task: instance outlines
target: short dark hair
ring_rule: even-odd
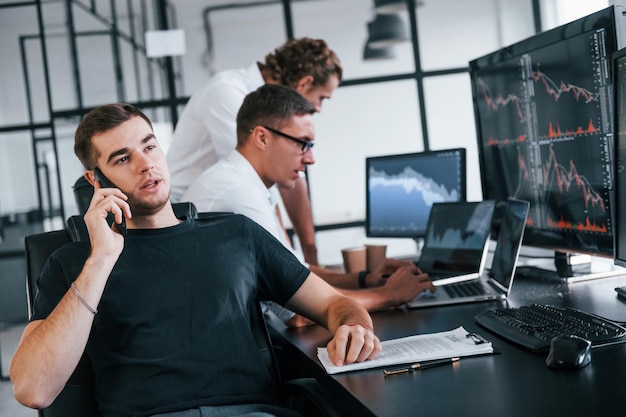
[[[296,39],[290,39],[272,53],[266,55],[264,64],[261,64],[263,68],[270,71],[272,78],[283,85],[294,88],[300,79],[309,75],[313,76],[313,86],[326,85],[331,75],[336,75],[341,82],[342,76],[342,65],[336,53],[330,48],[324,40],[304,37]]]
[[[237,114],[237,131],[238,145],[244,144],[249,135],[250,130],[257,126],[266,125],[279,129],[292,117],[316,113],[315,106],[293,89],[282,85],[270,84],[265,84],[246,96]]]
[[[100,106],[92,110],[83,117],[76,130],[75,135],[74,151],[76,155],[86,169],[94,169],[98,156],[93,148],[92,141],[93,136],[100,133],[105,132],[118,126],[132,118],[137,116],[143,118],[152,130],[152,124],[147,116],[135,106],[124,103],[115,103]]]

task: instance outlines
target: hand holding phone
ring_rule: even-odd
[[[98,167],[94,167],[94,174],[95,180],[100,182],[100,185],[104,188],[118,188],[111,181],[106,178]],[[122,219],[121,223],[116,223],[116,226],[122,235],[125,237],[127,236],[126,220],[124,215],[122,212]],[[114,217],[112,213],[108,215],[113,219],[110,223],[114,223]]]

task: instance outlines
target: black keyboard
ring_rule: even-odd
[[[593,345],[599,345],[621,341],[626,334],[625,328],[598,316],[571,308],[563,308],[547,305],[534,304],[517,308],[505,308],[488,310],[474,317],[478,324],[499,335],[530,350],[537,351],[549,349],[552,337],[575,335],[591,341]]]
[[[485,290],[481,282],[477,280],[469,281],[446,285],[443,286],[448,295],[452,298],[483,295],[485,294]]]

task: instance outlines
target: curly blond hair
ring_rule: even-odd
[[[269,71],[273,79],[286,86],[294,88],[299,80],[305,76],[313,75],[313,86],[325,85],[331,75],[336,75],[341,82],[342,76],[342,65],[335,52],[330,49],[324,40],[304,37],[289,40],[273,52],[266,55],[264,64],[260,64],[262,68]]]

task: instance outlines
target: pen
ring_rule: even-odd
[[[454,357],[450,358],[438,360],[428,361],[421,363],[415,363],[407,367],[403,367],[390,369],[386,369],[382,372],[384,372],[385,376],[408,372],[444,365],[451,364],[460,360],[460,357]]]

